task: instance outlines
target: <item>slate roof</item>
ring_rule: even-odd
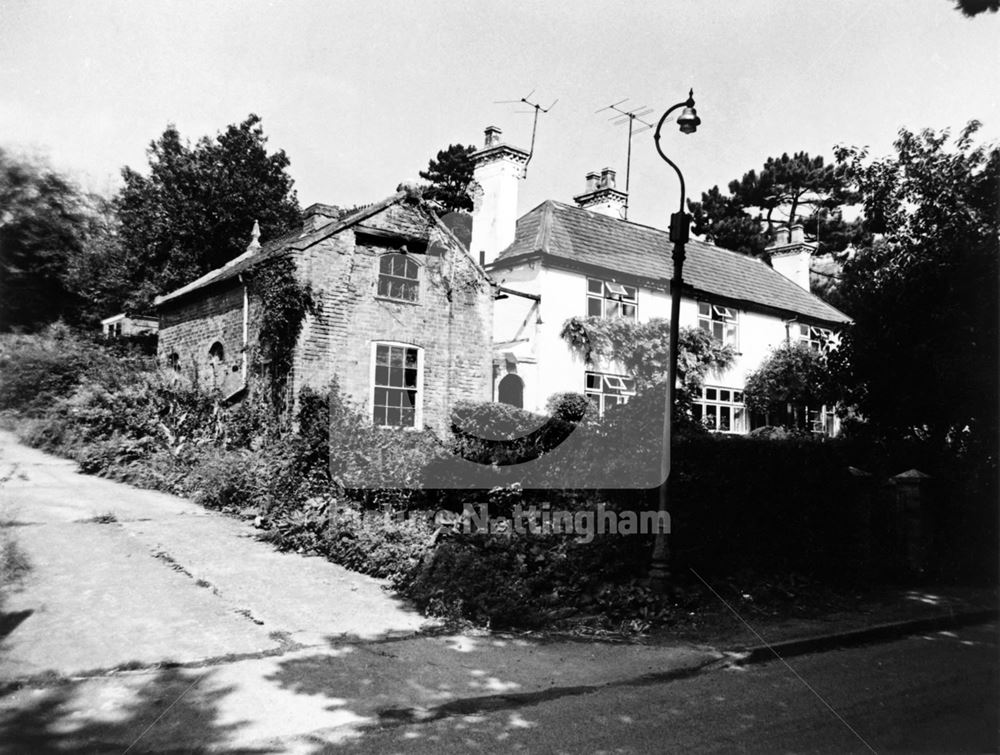
[[[255,249],[249,249],[223,266],[213,270],[185,285],[154,300],[154,307],[158,307],[166,303],[213,284],[233,278],[265,260],[290,250],[302,250],[347,228],[363,221],[408,197],[410,193],[401,191],[385,199],[363,208],[345,217],[311,230],[305,231],[298,229],[271,240]]]
[[[590,266],[659,284],[666,288],[672,275],[672,257],[666,253],[673,248],[666,231],[601,215],[585,209],[548,200],[518,219],[514,242],[493,263],[492,270],[509,268],[525,257],[543,255],[554,265]],[[687,242],[683,283],[694,292],[773,309],[833,324],[850,322],[850,318],[814,295],[806,291],[761,260],[736,253],[696,240]]]

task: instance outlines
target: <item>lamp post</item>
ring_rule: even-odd
[[[685,210],[685,180],[679,168],[663,151],[660,144],[661,129],[669,116],[679,108],[683,109],[677,120],[680,131],[687,134],[695,132],[701,121],[696,112],[692,88],[687,99],[672,106],[661,116],[654,133],[654,140],[659,156],[674,169],[681,183],[679,211],[670,215],[669,239],[673,244],[673,274],[670,286],[671,305],[669,355],[663,431],[663,450],[658,498],[659,521],[664,521],[667,513],[667,489],[671,468],[672,419],[675,400],[675,386],[677,377],[679,322],[683,266],[686,252],[685,245],[689,238],[691,217]],[[667,533],[657,531],[649,575],[651,587],[660,591],[665,590],[670,576]]]

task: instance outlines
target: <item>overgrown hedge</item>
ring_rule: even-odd
[[[588,542],[573,534],[468,534],[435,518],[437,510],[461,511],[465,503],[488,503],[492,515],[509,515],[518,504],[587,513],[603,504],[616,512],[656,508],[656,490],[587,488],[588,475],[596,468],[635,478],[657,469],[663,397],[644,395],[599,421],[585,412],[586,399],[568,395],[551,407],[553,418],[497,405],[456,407],[451,449],[428,433],[374,430],[341,399],[334,384],[328,393],[302,392],[294,423],[274,424],[273,413],[252,400],[228,409],[172,372],[161,372],[141,357],[123,357],[63,334],[0,341],[0,407],[16,419],[21,437],[32,445],[77,459],[83,471],[189,497],[208,507],[254,520],[263,538],[284,549],[318,553],[351,568],[388,579],[425,612],[497,626],[548,624],[563,618],[586,616],[600,625],[639,628],[672,620],[681,607],[676,599],[663,599],[642,586],[652,544],[651,535],[605,535]],[[892,492],[878,481],[913,466],[934,476],[935,567],[940,577],[991,574],[996,512],[995,468],[934,454],[918,444],[880,444],[868,439],[833,441],[804,438],[753,438],[710,435],[687,428],[676,441],[670,503],[674,568],[683,585],[688,566],[723,583],[735,573],[808,574],[832,581],[894,576],[884,517]],[[454,452],[492,468],[495,484],[490,489],[441,491],[426,486]],[[552,460],[552,486],[542,490],[523,490],[509,472],[524,457]],[[852,464],[873,474],[862,479],[847,472]],[[957,557],[957,543],[973,543]]]

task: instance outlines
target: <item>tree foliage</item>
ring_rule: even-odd
[[[148,148],[149,172],[147,176],[127,167],[122,170],[125,185],[117,198],[121,246],[132,272],[126,305],[133,308],[146,307],[155,295],[173,289],[233,259],[246,249],[254,221],[259,221],[263,238],[273,238],[296,226],[301,218],[292,180],[286,171],[290,161],[283,150],[268,154],[260,117],[251,113],[242,123],[230,125],[214,138],[204,137],[191,146],[172,124]]]
[[[419,172],[420,177],[431,183],[424,194],[425,198],[438,202],[446,212],[467,212],[473,209],[471,198],[467,194],[468,187],[472,180],[474,167],[471,155],[476,151],[475,147],[452,143],[447,149],[439,150],[435,158],[429,160],[427,170]]]
[[[777,226],[801,223],[809,240],[820,242],[819,254],[842,250],[856,235],[858,227],[844,221],[840,208],[853,198],[847,191],[842,166],[826,164],[822,156],[811,157],[807,152],[797,152],[790,156],[786,152],[777,158],[769,156],[760,172],[752,170],[728,183],[729,194],[723,194],[717,186],[702,194],[701,202],[688,201],[693,217],[695,233],[702,234],[719,246],[753,256],[762,255]]]
[[[866,229],[876,236],[845,261],[841,290],[845,309],[855,320],[837,354],[838,368],[855,387],[853,397],[865,417],[883,434],[924,437],[942,443],[975,436],[995,445],[997,429],[998,321],[998,187],[1000,183],[1000,149],[995,145],[975,145],[973,138],[980,124],[972,120],[953,142],[949,130],[900,131],[894,155],[872,160],[864,148],[838,148],[837,158],[863,199]]]
[[[824,355],[805,344],[784,344],[772,351],[756,370],[747,376],[744,391],[744,401],[750,411],[771,417],[790,418],[786,411],[787,406],[818,408],[824,405],[831,405],[839,399]],[[800,420],[804,420],[806,415],[799,413]]]
[[[22,328],[31,329],[60,318],[75,319],[78,301],[67,284],[67,265],[83,247],[93,216],[93,199],[82,192],[70,180],[42,162],[17,157],[0,149],[0,329]]]
[[[994,13],[1000,10],[1000,0],[957,0],[954,4],[956,9],[960,10],[962,14],[968,17],[973,17],[977,15],[988,11]]]

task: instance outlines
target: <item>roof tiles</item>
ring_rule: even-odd
[[[657,281],[666,287],[672,274],[672,247],[667,232],[647,226],[608,217],[583,209],[548,200],[518,220],[514,242],[499,255],[492,269],[509,267],[515,258],[538,253],[546,254],[556,262],[560,260],[594,266],[638,278]],[[687,242],[684,275],[685,284],[698,292],[777,309],[831,323],[849,322],[848,316],[806,291],[761,260],[723,249],[700,241]]]

